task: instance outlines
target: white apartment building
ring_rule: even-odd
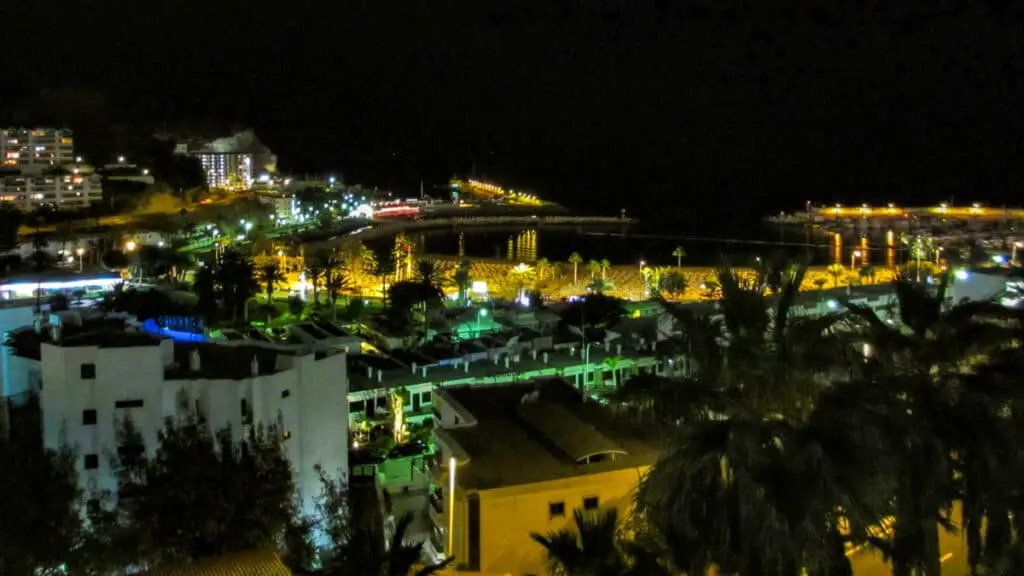
[[[0,202],[11,202],[23,210],[31,210],[44,205],[53,205],[56,209],[72,210],[86,207],[102,200],[102,184],[100,175],[75,173],[72,169],[71,173],[35,174],[26,172],[4,176],[0,175]]]
[[[187,154],[198,158],[207,177],[207,185],[212,188],[235,188],[250,189],[254,183],[253,168],[253,155],[249,153],[198,151]]]
[[[344,354],[304,353],[272,346],[183,343],[117,325],[113,319],[84,321],[66,312],[46,327],[25,329],[18,334],[12,352],[11,373],[16,382],[4,383],[9,390],[38,387],[46,447],[71,446],[77,450],[79,476],[86,491],[117,488],[109,457],[119,450],[142,450],[151,455],[155,453],[158,432],[166,420],[198,409],[208,420],[212,431],[229,426],[237,440],[251,424],[276,425],[295,473],[297,489],[307,512],[312,512],[321,490],[316,465],[333,474],[348,474],[348,382]],[[131,419],[142,436],[143,446],[119,446],[118,432],[125,417]]]
[[[15,166],[27,169],[35,169],[72,163],[74,161],[73,136],[72,130],[48,128],[8,128],[0,130],[0,158],[4,166]]]

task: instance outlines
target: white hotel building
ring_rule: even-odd
[[[78,472],[86,491],[117,488],[109,458],[118,450],[141,450],[154,455],[159,431],[167,418],[179,417],[196,408],[207,418],[212,431],[229,426],[236,439],[241,438],[248,425],[273,424],[282,435],[286,453],[294,469],[296,484],[305,509],[311,513],[321,488],[315,465],[332,474],[348,474],[348,383],[344,353],[305,353],[274,346],[185,343],[131,329],[118,319],[83,320],[72,312],[52,316],[50,325],[25,328],[12,336],[4,352],[12,381],[5,383],[6,392],[16,394],[24,390],[38,390],[43,421],[44,444],[52,449],[66,444],[77,450]],[[131,419],[142,436],[143,446],[118,446],[118,432],[125,417]]]

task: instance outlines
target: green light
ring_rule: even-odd
[[[488,313],[487,309],[480,309],[478,313],[479,316],[482,317],[486,317]]]

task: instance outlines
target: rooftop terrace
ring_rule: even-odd
[[[470,457],[469,464],[460,466],[457,479],[464,488],[481,490],[546,481],[650,465],[654,463],[658,454],[656,448],[643,441],[637,433],[618,423],[597,403],[583,401],[572,387],[561,380],[550,379],[532,382],[482,387],[463,386],[448,388],[438,394],[454,400],[475,417],[476,425],[453,428],[439,428],[434,431],[442,441],[456,445]]]

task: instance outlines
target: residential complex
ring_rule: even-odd
[[[48,128],[8,128],[0,130],[0,157],[4,166],[16,166],[20,168],[39,171],[49,167],[74,163],[73,135],[72,130]]]
[[[175,153],[194,157],[199,160],[207,178],[207,185],[214,188],[249,189],[253,187],[256,175],[263,172],[274,172],[276,168],[276,158],[267,147],[263,145],[251,130],[244,130],[228,137],[209,139],[186,137],[177,138]]]
[[[0,202],[9,202],[26,211],[47,205],[58,209],[71,210],[82,208],[102,199],[102,188],[101,177],[82,164],[74,155],[72,131],[52,128],[8,128],[0,131]]]
[[[80,209],[102,200],[102,190],[101,176],[94,174],[77,174],[73,169],[68,171],[61,170],[50,173],[34,175],[26,172],[5,175],[0,172],[0,202],[9,202],[26,211],[45,205],[51,205],[58,209],[67,210]]]
[[[581,509],[586,515],[615,507],[625,517],[640,479],[657,459],[657,450],[624,426],[618,426],[608,412],[596,403],[583,401],[573,387],[557,379],[497,386],[449,388],[435,392],[435,438],[437,449],[433,473],[436,483],[430,505],[437,540],[447,555],[454,555],[462,569],[481,573],[546,574],[547,559],[543,549],[531,540],[530,534],[561,530],[572,525],[574,510]]]
[[[86,491],[117,488],[108,456],[122,450],[156,451],[158,433],[168,418],[182,417],[191,412],[204,415],[213,431],[228,426],[237,440],[252,426],[270,425],[284,440],[285,451],[293,467],[304,508],[311,513],[321,489],[315,466],[320,465],[327,473],[348,475],[348,429],[346,419],[337,417],[348,409],[345,353],[315,352],[309,348],[250,344],[190,343],[150,334],[121,317],[84,318],[77,313],[63,313],[9,334],[4,390],[12,394],[39,393],[45,446],[56,448],[66,444],[77,450],[79,476]],[[123,446],[119,433],[125,419],[130,419],[141,436],[142,445]]]
[[[198,152],[189,152],[188,155],[196,157],[200,162],[207,177],[207,186],[215,188],[241,188],[246,189],[251,187],[253,182],[253,158],[251,154],[243,153],[200,151]]]

